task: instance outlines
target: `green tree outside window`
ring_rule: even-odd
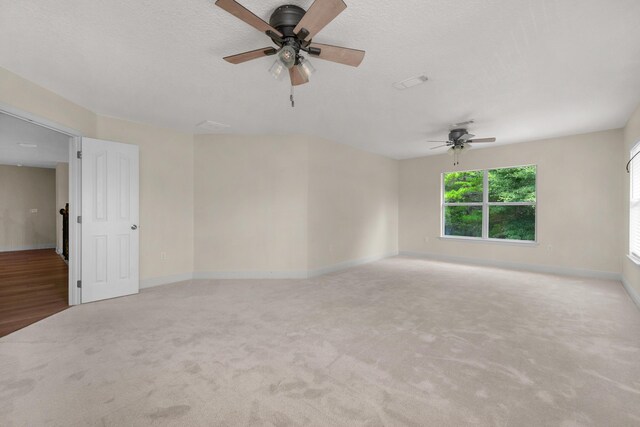
[[[533,166],[526,166],[474,171],[453,172],[443,174],[444,195],[443,200],[443,235],[450,236],[528,241],[536,241],[536,181],[537,167]]]

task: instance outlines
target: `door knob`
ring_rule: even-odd
[[[131,226],[132,231],[133,230],[136,230],[138,228],[137,225],[136,226],[135,224]]]

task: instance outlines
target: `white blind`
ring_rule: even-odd
[[[629,229],[630,254],[640,260],[640,154],[631,162],[630,169],[630,231]],[[630,158],[640,152],[640,142],[633,147],[630,154]]]

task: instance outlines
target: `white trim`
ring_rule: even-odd
[[[7,114],[12,116],[58,132],[70,136],[69,151],[69,197],[70,201],[69,224],[69,300],[69,305],[76,305],[81,303],[80,292],[76,285],[77,280],[81,279],[80,260],[81,224],[77,224],[74,218],[81,212],[80,208],[81,204],[81,166],[80,162],[76,157],[76,151],[81,150],[81,139],[82,133],[76,130],[38,116],[26,111],[18,109],[8,104],[0,103],[0,112]]]
[[[504,261],[473,258],[427,253],[408,251],[401,251],[400,255],[405,256],[431,259],[438,261],[461,263],[482,266],[493,267],[539,273],[592,278],[618,281],[622,281],[622,275],[619,273],[603,271],[544,265],[508,262]]]
[[[197,280],[226,279],[307,279],[307,271],[235,271],[237,272],[229,271],[223,271],[219,272],[195,272],[192,277]]]
[[[56,249],[56,243],[39,243],[41,244],[28,245],[12,247],[0,247],[0,252],[5,252],[24,251],[44,249]]]
[[[640,243],[636,241],[638,237],[636,234],[638,225],[637,222],[638,221],[636,212],[640,207],[638,205],[640,201],[640,195],[638,195],[640,189],[636,189],[635,186],[637,180],[635,176],[638,171],[631,160],[630,159],[629,170],[629,207],[628,211],[629,219],[629,226],[627,231],[629,239],[628,240],[629,244],[628,249],[629,257],[635,264],[639,264],[638,260],[636,255],[634,260],[634,252],[637,253],[639,249]],[[632,160],[640,151],[640,141],[635,143],[630,152],[629,156]]]
[[[445,241],[449,240],[452,241],[460,241],[470,243],[485,243],[505,245],[524,246],[539,246],[539,242],[533,241],[524,240],[502,239],[488,238],[486,239],[473,237],[459,236],[440,236],[439,239]]]
[[[69,237],[69,305],[77,305],[81,304],[81,290],[77,286],[77,281],[81,279],[81,239],[82,225],[77,222],[77,218],[81,213],[81,184],[82,180],[81,169],[81,160],[77,158],[76,152],[81,151],[82,137],[73,137],[70,144],[69,157],[69,217],[68,221]]]
[[[176,275],[155,278],[145,279],[140,282],[140,289],[164,285],[187,280],[218,280],[241,279],[247,280],[266,279],[303,279],[314,278],[326,274],[340,271],[398,255],[397,251],[380,255],[347,261],[316,269],[307,271],[234,271],[204,272],[184,273]]]
[[[638,294],[626,279],[625,277],[622,277],[621,281],[622,281],[623,286],[633,302],[635,303],[639,310],[640,308],[640,294]]]
[[[476,169],[460,171],[443,172],[439,175],[441,176],[440,185],[441,192],[440,199],[441,206],[440,213],[440,239],[464,239],[494,243],[531,244],[538,245],[538,211],[539,202],[538,191],[538,164],[528,164],[527,165],[496,167],[489,167],[481,169]],[[489,202],[489,171],[500,169],[511,169],[529,167],[534,166],[536,170],[535,183],[536,202]],[[491,206],[532,206],[535,210],[535,223],[534,227],[535,239],[532,241],[524,241],[490,238],[489,235],[489,211]],[[483,198],[482,202],[445,202],[445,175],[451,173],[456,173],[459,172],[483,172]],[[473,206],[482,207],[482,236],[478,237],[445,235],[445,208],[451,206]]]
[[[489,239],[489,220],[490,210],[488,205],[489,197],[489,180],[488,176],[489,174],[487,169],[483,169],[483,192],[482,215],[482,239]],[[537,176],[537,169],[536,174]]]
[[[0,112],[38,125],[72,137],[78,136],[82,136],[82,134],[76,130],[62,125],[35,115],[26,111],[20,110],[9,105],[8,104],[0,103]]]
[[[640,259],[631,254],[626,254],[627,258],[633,263],[638,266],[640,266]]]
[[[165,285],[183,281],[192,280],[194,275],[193,273],[184,273],[180,274],[173,275],[167,276],[144,279],[140,281],[140,289],[145,289],[153,287]]]
[[[307,273],[307,278],[313,278],[327,274],[340,271],[351,268],[370,263],[398,255],[399,254],[398,250],[380,255],[347,261],[328,266],[313,270],[309,270]]]

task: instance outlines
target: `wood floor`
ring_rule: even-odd
[[[15,331],[68,308],[68,266],[58,254],[52,249],[9,252],[0,252],[0,337],[7,335]]]

